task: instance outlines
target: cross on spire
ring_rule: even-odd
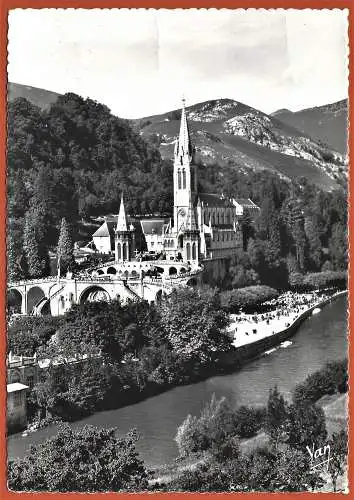
[[[180,126],[179,137],[176,144],[176,150],[175,152],[177,156],[181,157],[185,155],[192,155],[192,148],[190,140],[188,125],[186,115],[185,105],[186,101],[185,97],[183,95],[182,100],[182,104],[181,119]]]

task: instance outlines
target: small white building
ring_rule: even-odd
[[[142,230],[145,238],[147,249],[150,253],[151,252],[161,253],[164,249],[164,230],[166,226],[164,219],[147,219],[140,221]]]
[[[106,220],[97,230],[92,237],[93,242],[98,253],[109,254],[114,252],[114,245],[115,231],[116,221],[110,221]]]
[[[18,382],[7,384],[7,425],[8,431],[19,430],[25,428],[27,424],[27,414],[26,391],[30,387]]]

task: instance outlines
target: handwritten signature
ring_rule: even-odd
[[[333,458],[331,456],[331,452],[330,445],[328,444],[322,447],[315,449],[315,445],[312,443],[312,449],[308,446],[305,447],[310,456],[311,466],[311,471],[316,471],[321,468],[326,464],[328,472],[329,463]]]

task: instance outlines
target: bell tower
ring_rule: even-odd
[[[194,163],[195,149],[192,145],[189,132],[185,108],[185,99],[182,99],[182,105],[181,118],[179,135],[175,143],[174,158],[174,230],[177,232],[185,225],[189,209],[190,203],[194,204],[197,192],[197,171]]]
[[[130,261],[133,252],[132,237],[132,231],[128,230],[124,205],[123,196],[122,195],[116,229],[115,238],[115,262],[121,262]]]

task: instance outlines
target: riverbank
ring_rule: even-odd
[[[179,454],[174,439],[176,431],[188,414],[199,415],[206,402],[210,401],[214,393],[217,398],[225,397],[233,407],[246,406],[260,407],[266,405],[269,388],[276,385],[286,398],[290,398],[295,385],[302,383],[307,376],[320,369],[329,361],[343,359],[347,354],[347,322],[346,315],[347,307],[346,298],[342,297],[323,308],[321,313],[312,316],[300,325],[293,340],[285,346],[274,348],[273,352],[256,357],[239,370],[232,369],[229,373],[212,376],[198,383],[177,386],[154,397],[146,399],[134,405],[95,413],[70,425],[76,430],[85,425],[92,425],[99,428],[117,428],[121,436],[136,427],[140,436],[137,446],[137,450],[148,466],[153,468],[165,463],[172,463]],[[20,433],[8,437],[8,454],[9,458],[24,457],[31,445],[36,445],[57,434],[57,428],[53,426],[42,429],[23,438]]]
[[[179,458],[173,463],[163,465],[154,469],[153,474],[149,481],[149,486],[155,486],[157,490],[160,485],[167,485],[171,482],[184,471],[192,471],[198,466],[206,462],[208,458],[208,453],[204,453],[184,458]],[[347,427],[347,416],[348,394],[336,394],[325,396],[316,403],[324,410],[326,421],[326,426],[329,436],[334,432],[338,432]],[[250,438],[240,440],[240,452],[246,455],[252,453],[256,448],[268,446],[269,439],[263,430],[256,435]],[[347,487],[347,472],[338,478],[338,491],[344,491]],[[328,474],[324,476],[326,482],[319,491],[324,492],[328,492],[332,491],[332,485],[330,476]]]
[[[105,410],[113,410],[137,404],[171,390],[177,387],[198,383],[204,380],[210,379],[212,376],[235,372],[244,364],[251,359],[269,351],[269,348],[279,345],[285,340],[294,334],[301,322],[310,314],[314,307],[322,306],[347,292],[343,291],[321,300],[317,300],[309,307],[305,310],[301,309],[300,314],[295,314],[292,322],[289,327],[271,334],[267,331],[247,336],[248,345],[245,341],[242,346],[233,348],[232,351],[222,354],[219,358],[213,365],[206,366],[197,373],[178,384],[148,384],[143,391],[126,390],[117,404]],[[31,422],[28,427],[27,432],[30,434],[37,431],[37,425]],[[282,325],[283,318],[276,318],[277,325],[267,325],[273,329]],[[296,297],[297,302],[304,300],[306,294],[297,294]],[[75,419],[77,423],[88,415]],[[51,423],[46,424],[41,421],[40,426],[42,428]],[[289,316],[285,317],[289,322]],[[99,409],[92,414],[99,412]],[[272,312],[275,316],[277,312]]]
[[[300,324],[311,315],[317,308],[321,308],[340,297],[347,294],[347,290],[337,292],[324,298],[318,297],[310,302],[308,305],[297,305],[295,311],[288,310],[286,314],[283,313],[278,315],[278,311],[275,311],[270,315],[274,317],[270,321],[267,314],[252,315],[241,315],[240,320],[229,328],[229,333],[234,336],[233,344],[236,349],[222,356],[223,362],[230,366],[240,366],[251,359],[291,338],[295,333]],[[301,296],[307,296],[310,294],[301,294]]]

